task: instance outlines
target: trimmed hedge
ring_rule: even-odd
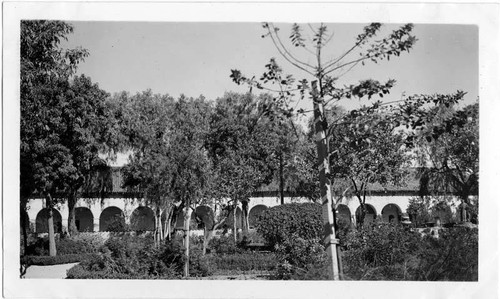
[[[217,255],[210,257],[210,260],[217,269],[218,270],[229,270],[248,271],[257,270],[261,271],[263,270],[268,271],[276,269],[277,264],[276,255],[269,253],[261,253],[249,252],[247,253],[238,253],[227,255]]]
[[[91,253],[89,254],[70,254],[54,256],[25,256],[21,258],[21,263],[28,265],[54,265],[72,263],[81,262],[90,258],[96,254]]]
[[[321,205],[316,203],[293,203],[273,207],[263,211],[257,221],[257,230],[259,234],[263,236],[267,243],[271,246],[282,243],[287,240],[293,235],[307,240],[321,237],[323,228],[322,223]]]

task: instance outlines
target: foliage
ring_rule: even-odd
[[[84,234],[80,234],[82,235],[77,235],[66,238],[56,238],[56,245],[58,249],[58,254],[64,255],[94,253],[98,251],[100,247],[104,244],[104,240],[98,235]],[[48,255],[49,247],[49,241],[47,237],[43,238],[39,238],[34,242],[28,245],[26,255],[39,256],[43,256]]]
[[[294,234],[283,242],[276,245],[275,250],[279,264],[275,276],[276,279],[282,279],[286,280],[291,279],[312,279],[316,280],[323,279],[327,279],[328,275],[328,271],[325,265],[328,265],[328,259],[320,238],[304,239],[295,234]]]
[[[341,240],[341,246],[343,253],[344,269],[345,275],[351,279],[357,280],[362,279],[386,279],[391,280],[412,279],[403,267],[401,271],[394,272],[394,267],[408,264],[414,262],[414,258],[420,247],[421,240],[419,234],[405,230],[402,226],[384,223],[377,223],[365,230],[361,231],[352,230],[345,239]],[[386,274],[382,276],[378,277],[379,270]]]
[[[56,256],[39,256],[35,255],[35,256],[26,255],[21,258],[21,264],[28,265],[39,265],[43,266],[48,265],[55,265],[71,263],[76,263],[84,261],[93,258],[95,255],[95,253],[75,253],[71,254],[64,254]]]
[[[479,186],[479,104],[475,103],[456,110],[453,106],[441,106],[432,110],[429,116],[430,122],[432,122],[432,130],[430,135],[420,134],[417,150],[419,162],[423,167],[421,175],[425,183],[423,192],[427,195],[439,195],[445,193],[453,193],[458,195],[463,202],[470,206],[471,202],[468,196],[477,194]],[[477,218],[477,214],[468,207],[472,218]],[[434,135],[439,135],[439,138],[434,138]]]
[[[223,254],[230,254],[241,253],[242,249],[238,247],[236,241],[235,243],[234,239],[235,238],[230,235],[222,235],[219,237],[217,237],[210,240],[209,247],[210,248],[212,253],[214,253],[218,255]]]
[[[218,98],[210,122],[210,131],[205,145],[213,161],[218,174],[218,185],[219,197],[223,197],[240,200],[246,200],[256,188],[265,183],[269,183],[272,177],[272,170],[270,161],[276,139],[269,127],[269,122],[265,120],[262,107],[257,105],[255,97],[250,94],[243,95],[228,93],[222,98]]]
[[[344,268],[345,279],[356,280],[427,280],[472,281],[477,280],[478,270],[478,246],[477,229],[459,228],[442,229],[438,237],[428,235],[423,237],[416,233],[405,229],[398,225],[388,224],[376,224],[368,229],[361,231],[351,230],[345,238],[341,239],[342,257]]]
[[[407,212],[410,216],[413,223],[418,227],[423,227],[427,223],[431,222],[435,222],[438,217],[442,224],[454,223],[458,222],[456,217],[452,211],[449,202],[441,197],[426,196],[422,197],[415,197],[410,199],[409,204],[407,208]]]
[[[183,246],[181,240],[177,238],[163,244],[158,248],[153,245],[154,240],[149,237],[140,237],[124,235],[119,237],[112,237],[107,240],[104,246],[100,248],[99,254],[95,255],[91,259],[83,261],[78,268],[72,269],[71,273],[68,273],[68,278],[87,279],[175,279],[181,278],[185,259]],[[211,274],[213,268],[208,259],[201,255],[201,249],[199,244],[195,244],[191,249],[190,260],[191,276],[207,276]]]
[[[87,51],[80,49],[64,50],[60,48],[60,43],[73,29],[71,25],[57,21],[22,21],[21,26],[21,187],[23,196],[27,196],[36,190],[45,196],[52,195],[56,192],[63,192],[64,196],[61,200],[67,200],[69,209],[68,224],[70,234],[76,233],[75,216],[74,210],[79,190],[89,178],[94,168],[102,164],[99,153],[113,153],[117,148],[116,139],[116,123],[105,102],[109,95],[84,75],[73,77],[78,63],[88,55]],[[49,200],[49,206],[53,204]]]
[[[301,204],[293,203],[272,207],[262,212],[257,222],[257,230],[271,247],[286,241],[294,235],[307,240],[316,238],[321,236],[323,227],[321,217],[321,204],[307,203]]]
[[[225,271],[229,270],[234,271],[253,271],[251,270],[269,271],[274,270],[276,266],[276,256],[271,253],[243,252],[227,254],[219,254],[208,256],[218,271]]]
[[[441,230],[438,238],[427,236],[422,249],[419,253],[419,266],[415,272],[414,280],[438,281],[478,281],[478,230],[474,228],[457,227],[448,229]]]
[[[129,226],[126,222],[123,216],[114,216],[109,219],[105,224],[106,226],[106,230],[110,232],[125,232],[130,231],[130,227]]]

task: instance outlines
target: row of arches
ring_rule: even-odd
[[[155,226],[155,220],[153,211],[147,207],[139,207],[131,214],[130,229],[136,231],[141,231],[154,230]],[[116,227],[125,223],[125,219],[123,211],[119,208],[114,206],[110,206],[103,210],[99,218],[99,231],[109,231]],[[94,232],[94,216],[90,209],[83,207],[77,207],[75,210],[75,223],[78,231],[83,232]],[[44,233],[48,232],[48,224],[47,220],[49,216],[49,210],[45,207],[37,214],[35,222],[35,231],[38,233]],[[62,226],[63,228],[61,213],[57,210],[53,208],[53,219],[55,232],[62,232]]]
[[[134,231],[151,231],[155,229],[155,216],[153,210],[148,207],[142,206],[135,209],[132,213],[130,219],[130,229]],[[105,231],[116,230],[118,226],[125,225],[125,219],[124,212],[119,208],[115,206],[110,206],[103,210],[99,216],[98,231]],[[93,232],[97,226],[94,229],[94,216],[90,209],[83,207],[77,207],[75,210],[75,220],[78,231],[83,232]],[[205,225],[211,226],[214,216],[213,210],[207,206],[198,206],[191,216],[192,221],[201,229]],[[401,209],[395,204],[388,204],[382,210],[381,214],[383,222],[394,222],[396,223],[401,221]],[[48,209],[42,209],[36,216],[35,232],[40,233],[48,232],[48,226],[47,221],[49,213]],[[261,213],[269,207],[263,205],[256,205],[250,209],[248,216],[249,227],[254,228],[258,218]],[[342,219],[351,223],[352,219],[351,211],[347,205],[341,204],[337,206],[337,216]],[[53,213],[55,232],[62,232],[63,227],[61,214],[54,208]],[[372,205],[366,203],[367,209],[367,213],[365,217],[365,223],[373,221],[376,219],[377,212]],[[236,210],[236,228],[243,228],[243,214],[239,206]],[[225,223],[229,228],[233,226],[234,212],[231,212]],[[175,227],[180,228],[183,226],[184,216],[178,215]],[[360,206],[355,214],[357,222],[360,214]],[[166,217],[162,214],[162,223]],[[195,219],[197,215],[199,219]]]
[[[384,206],[381,212],[382,221],[390,223],[399,223],[401,220],[402,212],[399,206],[391,203]],[[337,217],[346,220],[344,221],[352,222],[352,216],[350,210],[347,205],[341,204],[337,206]],[[373,206],[369,204],[365,204],[366,206],[367,212],[365,216],[364,222],[367,223],[373,222],[377,216],[377,211]],[[355,215],[356,222],[360,222],[361,209],[360,205],[356,210]]]

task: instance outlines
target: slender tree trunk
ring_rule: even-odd
[[[281,151],[279,158],[279,172],[280,180],[279,184],[280,194],[280,202],[282,206],[285,202],[284,201],[284,183],[283,170],[284,166],[283,159],[283,155]]]
[[[173,213],[173,208],[169,207],[171,208],[167,208],[166,212],[167,214],[165,224],[164,233],[164,237],[168,240],[172,239],[171,238],[171,233],[173,218],[174,220]]]
[[[202,255],[206,255],[208,245],[211,239],[213,238],[215,231],[214,229],[210,229],[205,226],[204,231],[204,237],[203,244]]]
[[[155,219],[155,229],[154,233],[155,245],[157,248],[160,246],[162,239],[162,232],[161,215],[161,211],[159,207],[156,208]]]
[[[234,241],[236,244],[237,240],[237,216],[236,218],[237,210],[237,200],[235,200],[233,211],[233,235]]]
[[[244,200],[246,201],[242,201],[242,218],[243,235],[246,236],[248,235],[249,226],[248,219],[248,200]]]
[[[78,233],[78,229],[76,226],[76,220],[75,209],[77,198],[76,193],[72,192],[71,191],[68,197],[68,233],[71,237],[72,236]]]
[[[329,176],[330,172],[330,166],[328,158],[326,134],[327,124],[325,117],[322,93],[318,92],[317,81],[311,83],[314,108],[314,120],[318,158],[321,197],[322,205],[323,231],[323,240],[325,244],[325,250],[329,257],[329,263],[331,263],[331,267],[329,267],[329,278],[333,280],[340,280],[339,267],[337,251],[338,239],[336,238],[335,225],[335,213],[333,208],[333,199],[331,191],[331,184]],[[320,66],[320,54],[318,49],[318,66]]]
[[[56,256],[57,254],[55,240],[54,224],[53,215],[52,199],[50,193],[47,193],[46,200],[46,209],[47,207],[49,213],[48,220],[48,226],[49,246],[49,255],[52,256]]]
[[[184,238],[185,256],[184,273],[184,277],[189,277],[189,252],[190,232],[190,231],[191,209],[188,202],[185,209],[184,220]]]
[[[27,223],[25,215],[26,215],[27,207],[27,203],[28,199],[26,198],[22,198],[21,201],[21,221],[23,240],[23,255],[25,255],[27,250],[28,242],[27,227],[29,224],[29,218]]]

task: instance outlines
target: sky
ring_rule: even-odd
[[[291,74],[297,79],[311,79],[310,75],[294,67],[281,57],[269,38],[261,38],[266,33],[261,23],[171,22],[70,22],[75,30],[61,46],[65,48],[84,47],[91,54],[79,65],[78,73],[87,75],[103,89],[111,94],[123,91],[133,94],[150,89],[155,93],[168,94],[176,98],[183,94],[190,97],[204,96],[211,101],[229,91],[246,92],[249,87],[236,85],[229,76],[232,69],[237,69],[249,77],[260,77],[270,59],[274,56],[286,74]],[[464,104],[475,102],[478,97],[478,27],[470,25],[442,25],[416,24],[413,31],[418,40],[411,52],[376,64],[368,62],[363,66],[359,65],[338,79],[338,85],[354,84],[361,80],[374,79],[383,82],[395,78],[396,83],[389,95],[380,100],[387,101],[400,100],[404,95],[450,93],[460,90],[467,91]],[[323,51],[325,60],[337,57],[353,46],[356,37],[367,24],[328,24],[328,34],[333,34],[331,41]],[[315,57],[306,51],[292,47],[293,54],[304,62],[315,64]],[[363,100],[344,100],[338,103],[349,110],[370,102]],[[288,43],[291,24],[274,24],[280,28],[280,34],[284,43]],[[384,24],[376,39],[383,38],[402,24]],[[295,107],[312,111],[312,100],[302,100]],[[312,32],[308,24],[302,24],[304,37],[312,37]],[[308,113],[298,119],[304,128],[312,113]],[[126,155],[120,155],[113,165],[126,164]],[[355,52],[350,57],[354,59],[360,56]],[[319,24],[310,24],[313,29]]]
[[[181,94],[193,97],[201,95],[212,100],[222,96],[228,91],[246,92],[249,88],[235,85],[229,77],[231,69],[238,69],[248,76],[260,76],[272,56],[287,73],[293,74],[297,79],[310,78],[308,74],[296,69],[282,58],[269,38],[261,38],[265,31],[260,23],[144,22],[70,22],[74,27],[74,32],[62,46],[70,48],[80,46],[88,50],[91,54],[79,67],[78,72],[89,76],[103,89],[111,93],[127,91],[133,94],[150,88],[155,93],[167,94],[177,98]],[[478,98],[478,28],[473,25],[444,25],[416,24],[413,32],[418,40],[411,52],[376,64],[369,62],[364,67],[360,65],[339,79],[338,84],[353,84],[363,79],[374,79],[383,82],[389,79],[395,79],[397,84],[383,100],[399,100],[403,95],[445,93],[451,93],[459,89],[467,92],[466,102],[471,103]],[[350,48],[365,24],[327,24],[329,33],[334,35],[324,52],[324,59],[333,58]],[[276,24],[285,43],[289,42],[290,24]],[[312,54],[292,48],[296,56],[307,62],[314,62]],[[377,37],[384,37],[401,24],[385,24]],[[361,105],[356,99],[340,102],[346,109]],[[302,24],[304,36],[311,36],[311,30],[307,24]],[[305,100],[299,107],[308,108],[313,104]]]

